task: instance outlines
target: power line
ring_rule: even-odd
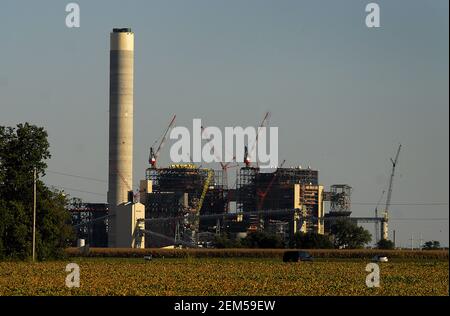
[[[391,218],[388,220],[401,221],[449,221],[449,218]]]
[[[88,191],[76,189],[62,186],[50,184],[47,184],[53,187],[62,189],[71,191],[83,193],[95,195],[102,196],[106,196],[106,194],[102,194],[102,193]]]
[[[394,203],[390,205],[407,206],[446,206],[450,204],[446,203]],[[91,194],[95,195],[106,196],[106,194],[102,193],[95,192],[76,189],[58,185],[48,184],[51,186],[77,192]],[[441,218],[435,219],[431,218],[429,219],[425,218],[419,219],[406,219],[408,218],[401,219],[396,218],[398,219],[391,218],[391,220],[448,220],[448,218]],[[376,203],[351,203],[354,205],[376,205]]]
[[[409,202],[411,203],[405,202],[399,202],[395,203],[391,203],[391,205],[402,206],[447,206],[450,204],[447,202]],[[377,205],[377,203],[365,202],[352,202],[352,205],[367,205],[369,206],[373,205]]]
[[[48,173],[56,174],[65,176],[77,178],[93,181],[103,183],[107,183],[107,181],[105,180],[94,178],[83,176],[66,173],[61,172],[57,171],[47,170]]]
[[[391,203],[391,205],[398,206],[447,206],[450,204],[447,202],[397,202],[395,203]],[[46,172],[59,175],[71,177],[93,181],[103,183],[108,183],[106,180],[78,175],[51,170],[47,170]],[[359,205],[376,206],[378,203],[370,202],[352,202],[352,205]],[[84,191],[76,189],[65,188],[65,189],[80,192],[93,194],[100,195],[104,195],[106,194],[95,193],[97,192]]]

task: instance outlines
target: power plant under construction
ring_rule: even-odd
[[[141,180],[139,190],[134,191],[132,187],[133,153],[133,91],[134,69],[134,34],[129,28],[113,29],[110,38],[109,154],[109,167],[107,203],[103,204],[82,203],[71,207],[72,220],[78,239],[85,239],[91,247],[145,248],[156,247],[210,247],[215,236],[225,233],[232,238],[242,238],[253,232],[263,231],[278,235],[287,243],[296,232],[313,232],[327,235],[333,222],[341,218],[348,218],[357,222],[375,223],[382,239],[388,239],[388,212],[392,189],[392,183],[400,149],[392,163],[392,170],[385,208],[379,218],[377,209],[374,217],[351,217],[351,186],[346,184],[333,184],[326,190],[319,180],[319,172],[309,167],[283,167],[284,163],[273,169],[260,168],[257,162],[251,163],[246,152],[242,162],[236,161],[237,172],[235,185],[229,187],[228,176],[229,163],[221,163],[222,168],[218,170],[202,167],[192,163],[174,164],[163,168],[157,167],[157,160],[168,132],[175,122],[175,116],[165,131],[158,147],[150,149],[149,166],[145,171],[145,178]]]

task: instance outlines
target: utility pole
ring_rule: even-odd
[[[397,231],[393,230],[393,238],[394,250],[396,246],[396,232]]]
[[[414,250],[414,242],[413,244],[414,240],[413,235],[412,233],[411,237],[410,241],[411,239],[411,250]]]
[[[175,248],[178,247],[179,244],[181,244],[180,241],[181,243],[180,229],[180,225],[179,221],[177,221],[175,231],[175,237],[174,244]]]
[[[33,171],[33,232],[32,251],[32,255],[33,263],[35,260],[35,255],[36,241],[35,243],[36,235],[36,187],[37,177],[37,173],[36,166]]]

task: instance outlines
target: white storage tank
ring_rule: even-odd
[[[85,239],[78,239],[77,242],[77,247],[78,247],[80,248],[85,246]]]

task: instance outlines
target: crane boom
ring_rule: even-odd
[[[248,156],[251,155],[253,155],[259,140],[259,137],[261,129],[267,124],[270,118],[271,114],[270,112],[266,112],[257,130],[255,141],[252,146]],[[259,167],[259,162],[257,159],[256,162],[257,167]],[[251,158],[256,158],[254,157],[253,157]],[[250,158],[249,156],[248,158]],[[249,161],[250,163],[250,160]]]
[[[207,191],[208,191],[209,185],[214,175],[213,171],[210,169],[208,169],[208,173],[205,181],[201,196],[198,203],[197,209],[198,213],[200,212],[203,205],[203,203],[205,199]]]
[[[274,172],[271,180],[266,188],[264,192],[260,192],[257,194],[261,197],[260,198],[258,205],[258,210],[260,210],[264,204],[265,199],[267,195],[271,189],[273,185],[278,174],[278,169],[283,167],[283,166],[286,161],[287,160],[283,160],[283,161],[278,168]]]
[[[159,154],[165,143],[167,135],[169,131],[173,126],[175,122],[176,116],[177,115],[174,115],[171,120],[162,137],[162,139],[157,149],[155,155],[157,159],[159,155]]]
[[[397,151],[395,158],[396,159],[392,159],[392,157],[390,160],[392,164],[392,169],[390,177],[387,195],[385,209],[385,213],[388,214],[389,209],[391,202],[392,193],[394,176],[395,176],[395,171],[398,161],[399,155],[402,145],[400,144]]]
[[[162,139],[161,140],[156,150],[155,152],[153,148],[153,147],[158,141],[157,139],[150,149],[149,162],[153,168],[156,168],[156,163],[159,156],[161,150],[164,146],[169,130],[173,127],[174,123],[175,123],[176,115],[174,115],[171,120],[160,139]]]

